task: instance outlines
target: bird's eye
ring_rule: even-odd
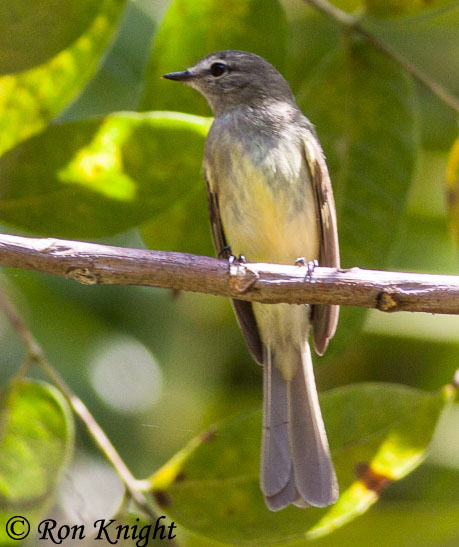
[[[224,63],[218,62],[216,62],[211,65],[210,70],[212,76],[217,77],[221,76],[227,69],[227,67]]]

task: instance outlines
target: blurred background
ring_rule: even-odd
[[[244,411],[260,407],[262,399],[262,370],[251,360],[227,299],[138,287],[80,286],[73,282],[27,271],[8,270],[3,283],[52,363],[92,411],[137,478],[145,477],[179,451],[188,441],[211,424]],[[348,330],[346,311],[341,318],[339,339],[324,358],[315,358],[318,388],[324,390],[354,382],[379,381],[400,383],[433,391],[450,382],[459,363],[459,317],[422,314],[384,314],[372,311],[360,316],[361,330]],[[418,85],[417,98],[421,106],[416,123],[420,129],[418,153],[397,225],[384,217],[377,219],[369,208],[361,213],[361,231],[381,230],[390,241],[380,264],[377,253],[364,264],[356,264],[352,253],[343,252],[343,267],[360,266],[394,270],[458,275],[458,255],[449,226],[445,187],[445,174],[449,151],[457,133],[453,112]],[[454,406],[441,419],[427,462],[404,480],[391,486],[371,511],[319,545],[349,545],[353,537],[370,538],[374,526],[384,526],[384,515],[392,515],[397,523],[384,539],[374,537],[371,545],[452,545],[419,538],[414,531],[434,503],[459,508],[459,406]],[[169,3],[165,0],[131,0],[126,3],[116,34],[93,77],[78,95],[57,117],[59,123],[119,111],[138,110],[142,97],[154,39]],[[407,17],[368,19],[368,27],[453,91],[459,92],[457,46],[459,42],[459,3],[449,2],[432,11],[408,13]],[[82,427],[78,424],[76,456],[60,488],[56,510],[69,517],[91,519],[98,514],[111,514],[119,504],[123,491],[117,477],[98,452]],[[326,151],[327,137],[321,134],[320,108],[310,103],[313,91],[303,89],[305,80],[336,40],[337,26],[307,9],[301,1],[283,2],[289,27],[287,53],[296,61],[286,65],[285,74],[300,99],[304,111],[316,125]],[[23,356],[23,347],[5,319],[0,315],[0,380],[2,384],[16,372]],[[85,239],[112,245],[141,248],[146,246],[137,228],[110,237]],[[1,232],[34,236],[38,233],[1,225]],[[335,2],[337,6],[359,9],[358,2]],[[149,109],[164,109],[160,100],[156,107],[153,93]],[[184,57],[183,66],[168,66],[169,71],[182,69],[189,61]],[[164,87],[163,94],[174,94],[176,88]],[[189,89],[179,91],[199,101]],[[202,245],[210,251],[210,234]],[[201,114],[211,115],[203,104]],[[186,238],[179,250],[187,250]]]

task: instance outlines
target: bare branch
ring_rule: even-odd
[[[307,268],[303,266],[268,264],[233,264],[230,269],[227,261],[213,258],[182,253],[131,249],[65,240],[28,238],[8,235],[0,235],[0,265],[37,271],[57,275],[86,284],[105,284],[150,286],[191,291],[266,303],[290,303],[333,304],[373,308],[388,312],[401,311],[412,311],[447,314],[459,314],[459,276],[435,275],[378,271],[355,268],[345,270],[317,267],[305,283]]]
[[[457,112],[459,111],[459,99],[437,82],[435,81],[391,47],[382,41],[362,26],[358,18],[351,15],[333,5],[326,0],[302,0],[306,3],[310,5],[323,14],[339,23],[344,27],[360,34],[377,49],[393,60],[407,72],[415,78],[445,103]]]

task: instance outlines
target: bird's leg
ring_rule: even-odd
[[[221,258],[225,258],[229,260],[231,257],[235,258],[233,254],[232,253],[232,249],[230,245],[227,245],[221,249],[218,254],[218,258],[221,259]]]
[[[232,253],[232,249],[230,245],[226,245],[218,254],[218,258],[226,258],[228,261],[230,266],[236,262],[236,260],[239,264],[243,264],[246,263],[246,259],[244,255],[240,254],[239,253],[239,257],[237,257]]]
[[[319,266],[319,263],[317,259],[310,261],[307,262],[306,268],[307,266],[307,271],[305,277],[305,281],[311,282],[313,271],[314,273],[315,268]]]
[[[314,272],[315,268],[319,266],[319,264],[318,260],[306,261],[304,257],[296,258],[295,265],[300,266],[306,266],[307,270],[305,276],[304,281],[311,282],[313,272]]]
[[[234,266],[238,267],[246,263],[246,261],[245,256],[241,254],[237,258],[234,254],[230,254],[227,259],[228,261],[228,265],[231,272],[232,270],[233,265]]]

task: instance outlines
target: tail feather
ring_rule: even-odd
[[[265,495],[265,501],[268,508],[273,511],[277,511],[284,508],[291,503],[295,503],[295,501],[298,497],[298,495],[295,483],[295,479],[292,468],[291,474],[289,479],[285,487],[277,493],[271,496]]]
[[[296,370],[291,380],[286,381],[276,363],[277,354],[268,348],[264,352],[264,402],[262,456],[261,461],[261,486],[267,506],[272,510],[278,510],[292,503],[301,507],[309,505],[324,506],[334,503],[338,495],[338,488],[319,405],[311,359],[309,345],[306,341],[302,352],[284,352],[279,355],[295,355],[297,362]]]
[[[338,489],[336,477],[331,458],[325,428],[321,414],[314,376],[309,344],[306,343],[301,356],[302,366],[298,367],[297,372],[288,384],[288,402],[290,425],[289,435],[292,459],[296,484],[300,497],[310,505],[319,506],[326,506],[335,502],[338,495]]]
[[[287,386],[282,377],[280,370],[272,365],[272,353],[265,349],[264,356],[264,401],[263,424],[263,438],[261,455],[261,488],[264,494],[268,497],[278,494],[285,489],[293,474],[289,442],[287,391]]]

